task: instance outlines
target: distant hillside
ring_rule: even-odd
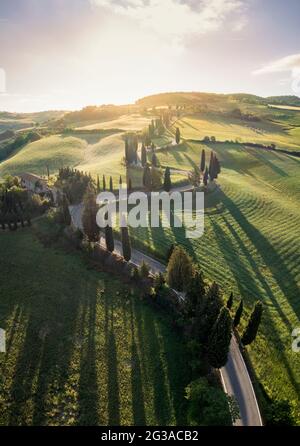
[[[3,111],[0,111],[0,132],[10,129],[11,130],[19,130],[24,129],[38,125],[48,124],[49,121],[56,120],[63,116],[65,112],[63,111],[47,111],[32,113],[11,113]]]
[[[7,130],[1,133],[0,134],[0,142],[3,141],[4,141],[13,137],[14,137],[15,134],[14,131],[10,130]]]
[[[296,96],[270,96],[272,97],[268,97],[265,99],[269,102],[268,103],[279,105],[299,106],[300,106],[300,98]]]
[[[62,119],[66,124],[70,124],[84,122],[101,121],[112,120],[117,118],[125,114],[128,114],[135,111],[135,107],[131,105],[125,106],[105,105],[100,106],[88,106],[79,111],[65,113]]]
[[[249,104],[266,105],[270,103],[279,104],[300,106],[300,99],[296,96],[280,96],[266,97],[266,98],[250,94],[243,93],[229,94],[201,93],[202,92],[175,92],[171,93],[163,93],[149,96],[139,99],[136,103],[137,105],[147,107],[160,106],[164,106],[168,105],[173,106],[182,106],[212,104],[225,107],[229,105],[233,102],[237,102]]]

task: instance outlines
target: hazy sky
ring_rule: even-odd
[[[75,109],[89,104],[118,103],[128,103],[149,94],[168,91],[248,92],[261,95],[294,94],[299,90],[300,80],[300,0],[50,0],[0,0],[0,110],[19,111],[36,111],[48,109]],[[6,88],[4,93],[4,76],[6,80]]]

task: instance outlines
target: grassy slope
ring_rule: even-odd
[[[78,164],[83,160],[85,143],[82,139],[71,137],[55,136],[51,136],[29,144],[19,150],[11,157],[0,164],[0,176],[7,174],[17,174],[26,171],[38,174],[46,174],[46,167],[48,163],[51,172],[55,172],[63,165],[74,165]]]
[[[0,233],[1,251],[6,253],[0,260],[0,326],[7,330],[7,354],[0,354],[0,425],[15,424],[55,425],[76,424],[102,425],[131,424],[184,424],[184,388],[189,378],[186,355],[180,338],[171,329],[165,315],[161,315],[131,292],[126,286],[110,276],[87,269],[78,255],[66,254],[51,248],[44,248],[35,238],[29,228],[15,233]]]
[[[123,180],[131,178],[133,187],[141,185],[142,173],[139,169],[126,169],[122,162],[124,155],[124,142],[122,133],[118,133],[114,130],[107,137],[107,129],[111,128],[109,125],[104,133],[99,130],[99,133],[88,133],[64,135],[56,135],[44,138],[39,141],[29,144],[19,150],[12,156],[8,159],[0,163],[0,177],[6,174],[17,174],[26,171],[42,175],[47,174],[47,164],[51,173],[56,173],[61,166],[71,166],[90,173],[95,177],[98,173],[101,178],[103,174],[113,177],[115,188],[119,183],[119,177],[122,176]],[[136,117],[133,116],[124,121],[130,127]]]
[[[130,115],[124,115],[117,119],[108,121],[99,122],[81,127],[77,129],[84,130],[107,129],[111,129],[115,128],[124,130],[129,131],[136,131],[141,130],[149,125],[152,119],[136,114]]]
[[[277,147],[293,150],[300,150],[299,135],[299,131],[300,127],[287,127],[288,123],[276,122],[265,121],[259,122],[248,122],[217,116],[219,115],[206,117],[203,115],[198,116],[194,115],[185,117],[175,123],[179,127],[184,138],[191,139],[202,139],[206,136],[215,136],[218,140],[223,141],[227,140],[232,141],[238,140],[241,142],[255,142],[265,144],[275,143]]]
[[[206,198],[205,229],[204,237],[197,239],[186,239],[184,230],[163,228],[151,229],[135,229],[133,235],[138,238],[140,243],[148,243],[148,248],[159,256],[167,253],[172,242],[183,244],[200,264],[206,276],[219,282],[228,295],[230,290],[234,291],[237,301],[240,295],[245,299],[247,315],[255,300],[261,299],[265,307],[264,320],[257,340],[249,350],[259,379],[270,396],[289,399],[294,407],[294,412],[300,423],[300,355],[292,352],[291,345],[291,331],[299,325],[300,309],[299,291],[300,277],[299,253],[300,245],[299,220],[300,180],[299,159],[267,151],[243,148],[232,144],[216,145],[212,148],[217,152],[223,167],[223,171],[219,181],[222,190]],[[183,145],[177,149],[160,152],[159,157],[161,164],[188,169],[199,162],[202,148],[211,149],[197,143]]]

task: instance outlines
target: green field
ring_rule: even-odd
[[[57,173],[60,167],[65,166],[75,167],[80,170],[91,173],[95,178],[98,173],[101,178],[104,173],[107,177],[112,176],[116,187],[118,186],[119,178],[121,174],[124,180],[129,176],[132,180],[133,187],[141,185],[142,171],[135,169],[126,169],[122,162],[124,155],[124,141],[122,137],[122,133],[117,133],[107,136],[107,133],[100,132],[95,134],[86,132],[79,135],[76,133],[67,136],[63,135],[56,135],[43,138],[36,142],[28,144],[8,159],[0,163],[0,176],[7,174],[19,174],[23,172],[29,172],[41,175],[46,175],[48,165],[51,173]]]
[[[132,114],[130,115],[124,115],[117,119],[108,121],[99,122],[87,125],[82,126],[77,128],[79,130],[88,130],[109,129],[120,129],[126,131],[136,131],[141,130],[149,125],[151,121],[151,117],[144,117],[140,115],[136,114]]]
[[[138,243],[158,257],[166,255],[171,243],[179,243],[185,246],[199,264],[208,278],[218,281],[227,296],[232,289],[237,301],[241,296],[245,301],[247,315],[255,300],[260,299],[264,304],[265,310],[262,326],[257,340],[249,350],[256,374],[264,389],[271,398],[287,399],[293,404],[295,418],[300,422],[300,356],[291,350],[291,333],[294,327],[299,327],[300,307],[299,293],[300,277],[300,264],[299,260],[300,244],[299,222],[300,218],[300,162],[298,158],[258,149],[248,148],[232,144],[216,144],[209,147],[194,143],[158,152],[162,164],[175,168],[190,169],[199,162],[201,151],[204,147],[209,153],[211,147],[216,151],[222,165],[222,173],[219,179],[220,190],[206,197],[205,228],[204,236],[199,239],[186,239],[184,229],[176,228],[135,229],[132,233]]]
[[[51,248],[44,248],[29,228],[15,233],[0,233],[1,256],[0,263],[0,326],[7,331],[7,354],[0,354],[0,425],[154,425],[181,425],[185,423],[185,408],[184,389],[190,378],[185,347],[180,336],[172,331],[166,314],[160,314],[122,283],[109,275],[88,269],[78,254],[67,253]]]
[[[256,97],[233,96],[226,100],[220,95],[209,95],[209,98],[196,94],[176,95],[176,101],[185,107],[180,113],[180,117],[173,125],[180,128],[184,140],[180,145],[157,150],[157,155],[162,166],[188,172],[199,164],[201,152],[204,147],[208,157],[211,149],[216,151],[222,166],[222,173],[218,180],[220,189],[206,196],[205,233],[201,239],[186,239],[184,229],[179,228],[135,229],[132,234],[136,244],[160,258],[164,258],[171,244],[176,242],[185,246],[199,264],[208,278],[219,282],[227,296],[232,289],[237,297],[244,297],[247,317],[255,300],[260,299],[264,302],[265,309],[263,323],[257,340],[249,349],[254,369],[264,391],[273,399],[287,399],[291,402],[296,419],[300,424],[300,356],[293,352],[291,346],[293,329],[299,326],[300,310],[299,292],[300,276],[300,234],[299,230],[300,212],[300,162],[299,158],[272,151],[252,148],[231,142],[204,145],[196,141],[208,136],[214,136],[220,141],[236,141],[276,145],[291,151],[299,151],[300,135],[300,113],[289,108],[270,109],[266,103],[256,102]],[[96,175],[112,176],[117,185],[119,176],[132,178],[134,187],[141,183],[141,170],[131,169],[129,173],[121,162],[124,155],[124,144],[122,132],[109,134],[100,132],[51,136],[26,146],[0,164],[0,176],[28,171],[45,175],[47,163],[53,173],[62,165],[69,165]],[[139,127],[144,118],[140,116],[135,125],[136,114],[106,122],[107,129],[120,127],[125,130]],[[244,114],[254,114],[259,117],[258,121],[241,120],[230,117],[233,108],[238,106]],[[161,106],[172,103],[169,95],[166,102],[159,96],[156,103],[149,99],[141,103],[143,107]],[[154,141],[157,146],[167,144],[174,138],[168,130],[164,135]],[[187,175],[175,173],[172,183],[186,181]],[[92,123],[94,129],[103,124]]]
[[[187,139],[201,140],[206,136],[215,136],[220,141],[228,141],[251,142],[268,145],[273,143],[279,148],[294,150],[300,150],[299,134],[300,130],[299,124],[294,127],[285,122],[267,121],[247,122],[217,115],[212,116],[198,115],[191,116],[185,116],[176,122],[176,127],[180,128],[182,136]]]

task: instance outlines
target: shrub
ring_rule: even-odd
[[[186,398],[188,401],[188,412],[187,417],[190,425],[198,426],[227,426],[232,425],[232,421],[235,421],[239,416],[237,404],[232,397],[226,395],[221,389],[210,386],[206,378],[199,378],[188,385],[186,389]]]
[[[148,278],[150,273],[150,269],[149,265],[145,262],[143,261],[139,269],[139,271],[141,278],[147,279]]]

